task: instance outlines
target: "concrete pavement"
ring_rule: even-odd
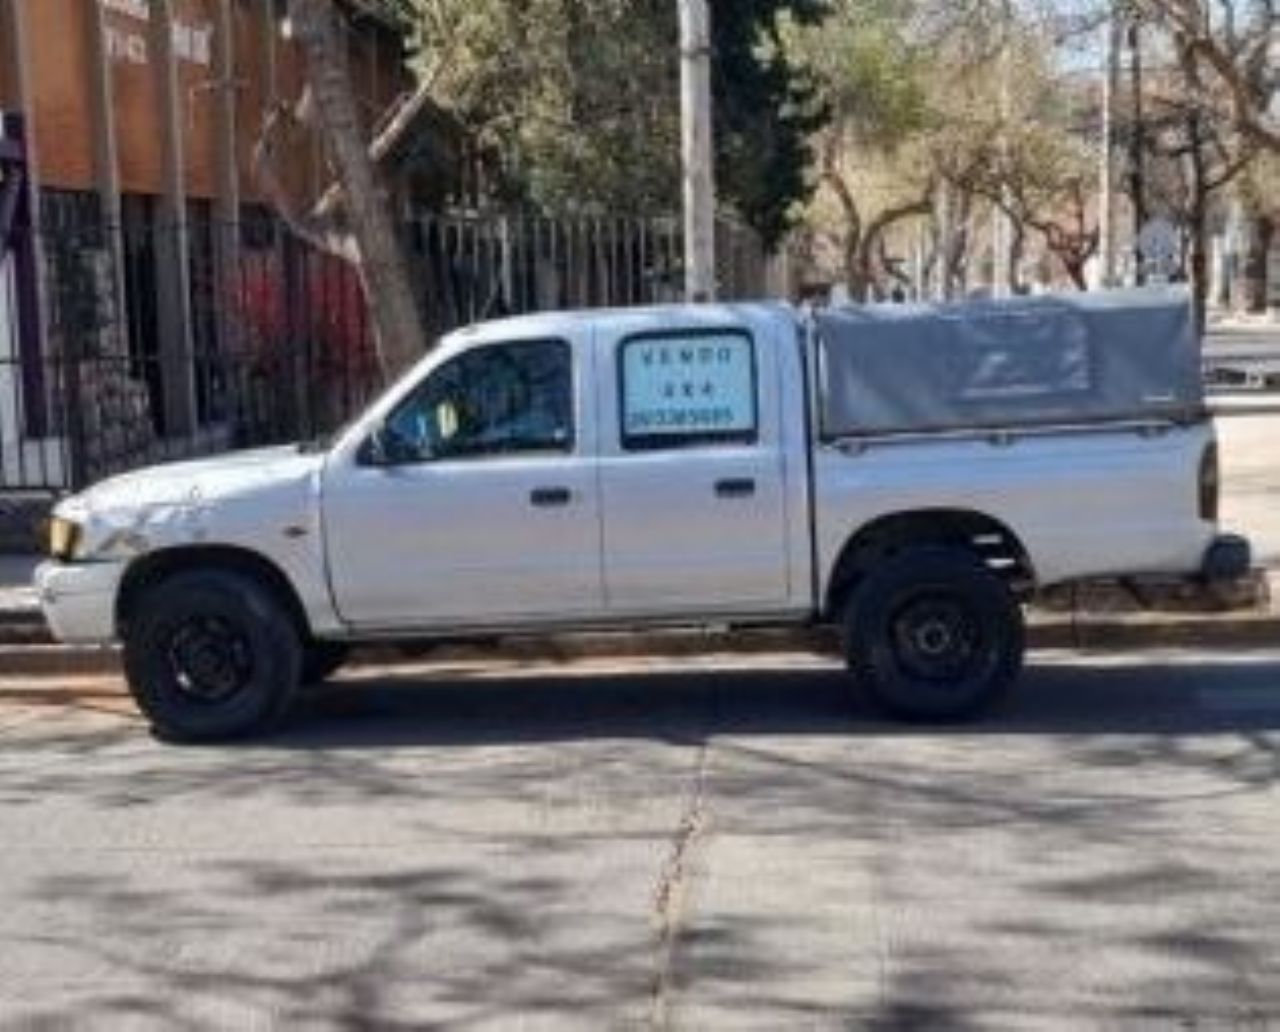
[[[1037,659],[1012,707],[987,724],[943,731],[882,724],[849,700],[843,676],[818,661],[750,657],[665,668],[604,665],[578,671],[424,672],[391,680],[368,671],[310,697],[297,723],[276,739],[235,748],[175,749],[151,741],[110,679],[0,692],[0,1026],[8,1028],[465,1028],[469,1029],[1266,1028],[1280,1019],[1280,651],[1233,657],[1162,653],[1123,657],[1060,653]]]
[[[1228,527],[1244,534],[1252,541],[1258,561],[1272,567],[1280,566],[1280,411],[1271,414],[1222,416],[1218,420],[1218,431],[1220,436],[1224,487],[1222,515]],[[1280,396],[1276,396],[1276,405],[1280,410]]]

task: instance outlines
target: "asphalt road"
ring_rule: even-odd
[[[1205,340],[1206,350],[1211,353],[1266,353],[1280,348],[1280,322],[1269,324],[1260,324],[1252,326],[1211,326],[1206,333]]]
[[[340,682],[311,697],[289,729],[267,742],[185,750],[153,743],[114,681],[0,682],[0,1018],[3,1028],[461,1028],[466,1029],[1265,1028],[1280,1015],[1280,651],[1260,655],[1041,656],[1012,706],[983,726],[947,731],[885,725],[850,700],[842,675],[818,660],[771,656],[647,670],[599,665],[574,671],[458,669]]]
[[[1280,323],[1245,326],[1210,327],[1204,339],[1204,366],[1210,382],[1219,390],[1233,391],[1241,388],[1252,401],[1268,404],[1280,411],[1280,395],[1276,394],[1276,384],[1280,379]],[[1248,378],[1241,383],[1242,376]]]

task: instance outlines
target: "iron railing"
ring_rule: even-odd
[[[34,241],[40,278],[36,319],[22,302],[13,247],[0,256],[0,491],[75,489],[104,476],[155,462],[304,438],[332,429],[361,408],[381,385],[374,338],[357,271],[346,260],[308,246],[267,215],[248,216],[233,225],[215,222],[206,204],[192,201],[181,226],[166,225],[150,199],[127,197],[119,225],[107,224],[91,195],[49,194],[42,198],[42,222]],[[677,300],[681,293],[681,238],[677,220],[456,215],[419,217],[403,226],[403,241],[429,329],[434,336],[477,320],[546,309],[631,305]],[[751,232],[727,222],[720,227],[721,289],[726,299],[764,295],[764,257]]]

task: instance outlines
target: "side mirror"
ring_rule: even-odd
[[[369,466],[383,466],[388,465],[386,443],[386,426],[378,426],[360,447],[357,458],[360,465]]]
[[[372,432],[360,449],[360,466],[395,466],[397,461],[397,451],[403,451],[403,448],[396,448],[396,435],[384,424]]]
[[[373,431],[363,444],[358,454],[358,460],[361,465],[377,467],[388,467],[415,461],[423,457],[418,450],[406,441],[393,429],[385,423]]]

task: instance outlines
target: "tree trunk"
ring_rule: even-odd
[[[877,283],[876,256],[887,231],[903,219],[929,214],[932,202],[931,195],[885,210],[869,223],[862,235],[862,239],[856,250],[855,259],[859,282],[862,286],[863,295],[859,300],[866,299]]]
[[[1208,195],[1200,190],[1201,183],[1197,182],[1192,185],[1195,193],[1187,228],[1189,236],[1189,275],[1191,286],[1194,315],[1197,327],[1202,334],[1207,324],[1207,305],[1209,290],[1209,240],[1207,207]]]
[[[1274,220],[1269,216],[1262,215],[1252,220],[1242,274],[1244,309],[1250,313],[1263,313],[1267,307],[1268,285],[1268,256],[1276,229]]]
[[[959,199],[952,219],[951,246],[946,265],[949,288],[947,295],[948,300],[958,296],[962,299],[968,295],[970,289],[969,272],[969,252],[973,237],[972,222],[974,195],[967,189],[960,192]]]
[[[1086,262],[1081,260],[1078,256],[1059,254],[1059,258],[1074,287],[1081,292],[1089,291],[1086,273]]]
[[[845,226],[842,253],[846,287],[852,300],[857,301],[865,300],[867,281],[862,275],[859,259],[863,230],[861,214],[851,191],[830,158],[822,175],[831,187],[844,216]]]
[[[1005,272],[1009,294],[1015,297],[1026,293],[1020,274],[1026,247],[1027,228],[1021,220],[1009,216],[1008,223],[1011,230],[1009,251],[1007,255],[1008,263]]]
[[[345,210],[359,257],[359,271],[376,332],[378,357],[384,375],[388,378],[404,370],[426,352],[427,340],[411,284],[411,278],[394,229],[385,189],[379,184],[372,164],[349,73],[345,43],[336,25],[334,0],[289,0],[289,12],[296,36],[306,56],[307,77],[320,126],[335,163],[344,194]]]

